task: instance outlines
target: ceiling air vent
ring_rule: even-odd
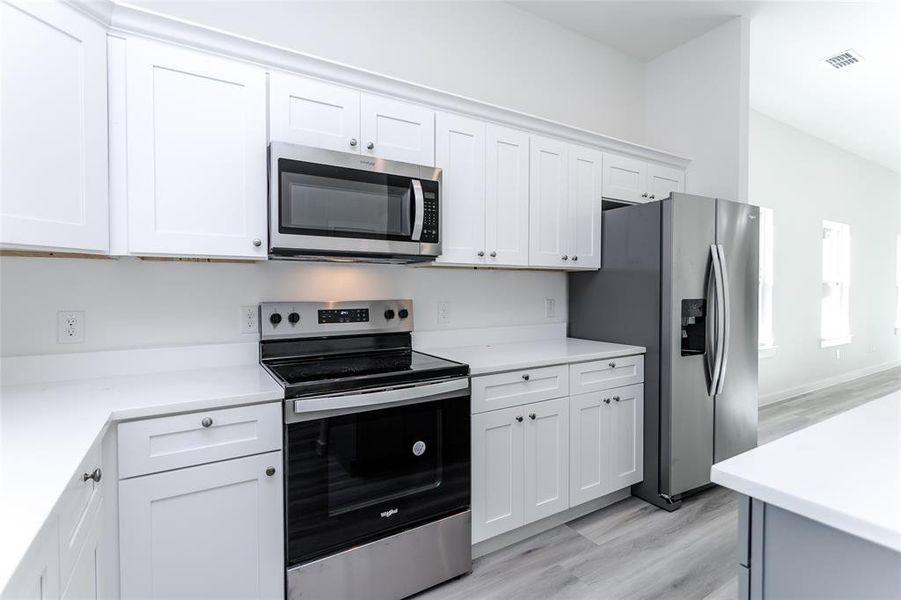
[[[862,61],[863,57],[852,49],[847,50],[824,59],[826,63],[837,69],[841,69],[855,64]]]

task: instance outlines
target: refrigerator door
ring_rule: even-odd
[[[713,271],[711,246],[716,240],[716,206],[713,199],[685,194],[674,194],[663,205],[662,248],[662,289],[660,431],[660,493],[672,497],[708,483],[714,450],[714,403],[708,392],[709,383],[707,353],[714,351],[709,342],[704,348],[685,348],[683,339],[688,340],[694,332],[683,324],[697,325],[697,316],[683,321],[687,305],[689,314],[702,314],[707,327],[713,326],[714,314],[713,299],[708,299],[708,280]]]
[[[757,446],[758,382],[758,348],[757,350],[759,209],[755,206],[716,199],[716,242],[720,251],[725,282],[727,286],[726,323],[726,342],[725,353],[717,387],[717,394],[714,406],[714,462],[722,461]]]

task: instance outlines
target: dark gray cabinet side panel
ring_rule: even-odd
[[[901,597],[901,554],[817,522],[767,504],[764,527],[763,578],[763,597],[767,600],[798,599],[837,600],[882,600]],[[762,565],[754,564],[752,558],[752,573]]]
[[[633,487],[633,493],[649,500],[658,499],[658,434],[660,351],[660,211],[661,203],[650,203],[604,211],[602,223],[602,266],[599,272],[570,273],[568,281],[568,334],[572,337],[646,346],[644,374],[644,481]]]
[[[750,566],[750,539],[751,517],[751,500],[748,496],[737,494],[738,515],[737,524],[737,557],[739,565]]]
[[[663,202],[662,287],[662,336],[664,341],[661,353],[662,364],[661,393],[661,491],[672,497],[708,484],[713,457],[713,400],[708,394],[706,356],[701,354],[682,356],[682,328],[681,323],[682,299],[706,299],[708,270],[711,263],[710,246],[715,242],[715,203],[712,199],[685,194],[673,194],[670,199]]]
[[[729,323],[730,333],[723,373],[723,389],[716,399],[714,407],[714,462],[720,462],[755,447],[757,443],[758,406],[758,317],[759,209],[755,206],[717,199],[716,204],[717,240],[724,252],[729,289]]]

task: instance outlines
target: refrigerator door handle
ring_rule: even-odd
[[[723,322],[722,335],[720,347],[720,369],[715,392],[718,394],[722,393],[723,389],[728,360],[728,350],[730,341],[731,325],[731,301],[729,293],[729,279],[724,246],[717,244],[717,252],[720,265],[722,294],[724,311],[723,312]]]
[[[721,338],[724,325],[725,309],[723,304],[724,300],[722,289],[721,264],[718,250],[716,245],[710,245],[711,270],[708,287],[708,307],[713,307],[713,318],[708,325],[708,338],[709,346],[707,354],[707,361],[710,377],[708,388],[708,393],[711,397],[715,396],[720,376],[722,355],[721,350]]]

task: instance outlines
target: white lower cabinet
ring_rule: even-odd
[[[121,577],[122,598],[190,598],[194,599],[259,598],[282,598],[284,593],[282,452],[277,451],[119,481]]]
[[[530,523],[569,508],[569,411],[567,398],[559,398],[553,400],[527,405],[521,409],[525,412],[524,459],[524,523]]]
[[[87,517],[84,525],[85,535],[78,554],[70,572],[68,581],[60,596],[64,600],[98,600],[111,597],[103,588],[104,574],[102,568],[102,545],[103,533],[101,513],[102,507],[102,497],[97,501],[96,510]]]
[[[570,497],[572,505],[583,503],[639,482],[642,478],[641,449],[643,441],[643,384],[629,386],[577,395],[570,398],[570,440],[571,446],[570,469]]]
[[[524,522],[524,499],[523,494],[524,460],[523,452],[524,426],[523,410],[520,406],[473,415],[471,422],[472,436],[472,516],[473,522],[472,541],[475,543],[521,526]]]
[[[5,600],[49,600],[59,598],[60,584],[58,518],[53,514],[36,537],[0,595]]]

